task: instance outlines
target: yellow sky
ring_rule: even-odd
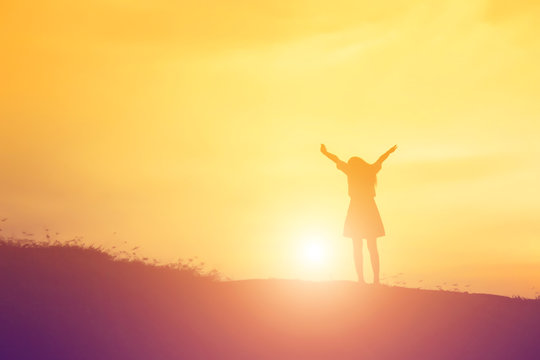
[[[233,278],[274,277],[317,279],[354,279],[349,239],[340,237],[348,201],[345,178],[317,151],[321,142],[344,159],[356,154],[371,162],[394,143],[400,146],[380,172],[377,201],[388,235],[380,241],[383,274],[403,274],[411,286],[420,278],[435,285],[447,281],[469,282],[479,291],[532,295],[540,289],[540,193],[539,189],[540,75],[539,6],[536,1],[387,1],[374,3],[342,0],[232,1],[181,2],[159,1],[21,1],[4,1],[0,6],[0,140],[1,144],[0,215],[9,218],[3,233],[37,232],[48,226],[66,238],[79,234],[95,244],[141,246],[140,253],[167,261],[195,256]],[[305,248],[317,242],[326,255],[319,262],[306,259]]]

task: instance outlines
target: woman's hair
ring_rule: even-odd
[[[353,174],[354,174],[359,178],[363,180],[367,184],[375,186],[377,184],[376,173],[372,169],[371,165],[361,158],[354,156],[356,157],[351,157],[348,161],[349,168]]]

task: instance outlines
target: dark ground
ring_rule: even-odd
[[[90,359],[94,360],[121,359],[432,359],[540,359],[540,301],[507,298],[501,296],[434,291],[382,286],[360,286],[351,282],[315,282],[280,280],[254,280],[221,282],[198,276],[196,272],[118,261],[98,251],[69,247],[24,247],[2,243],[0,247],[0,359]]]

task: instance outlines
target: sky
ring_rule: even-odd
[[[40,239],[48,228],[61,242],[81,235],[88,244],[129,249],[138,245],[138,255],[169,262],[194,257],[232,279],[257,278],[295,278],[311,280],[353,280],[355,276],[350,239],[341,237],[348,201],[345,177],[318,151],[321,143],[344,160],[357,155],[371,162],[395,143],[400,147],[385,163],[379,175],[376,200],[388,235],[379,240],[382,281],[416,287],[458,287],[464,290],[526,296],[540,295],[540,163],[537,159],[540,152],[540,39],[540,4],[535,1],[363,1],[341,0],[325,1],[289,0],[176,2],[160,0],[78,2],[54,0],[43,2],[20,0],[0,3],[0,141],[1,145],[0,212],[3,236],[24,237],[23,230]]]

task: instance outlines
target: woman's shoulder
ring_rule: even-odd
[[[338,160],[336,163],[336,168],[346,173],[348,173],[349,169],[349,165],[345,162],[341,160]]]
[[[381,163],[377,161],[378,162],[376,162],[372,164],[370,164],[370,167],[371,171],[375,172],[376,173],[381,170],[382,165]]]

